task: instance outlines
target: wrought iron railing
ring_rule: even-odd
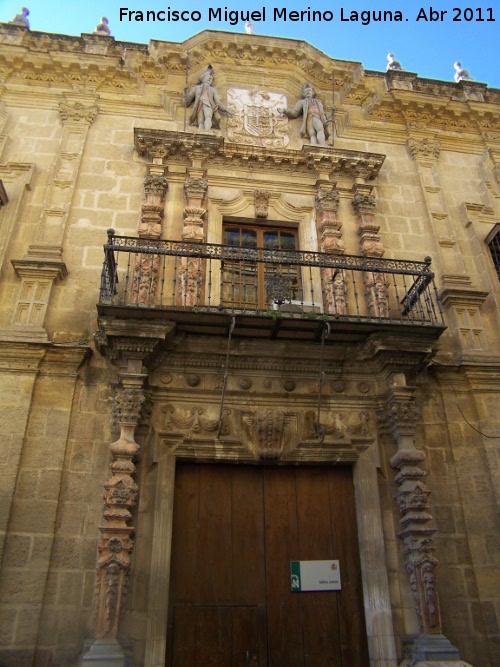
[[[431,261],[428,257],[422,262],[267,248],[245,248],[233,246],[182,241],[160,240],[115,236],[113,230],[108,230],[108,241],[105,245],[99,303],[140,308],[178,310],[182,311],[239,313],[283,317],[337,319],[445,327],[431,268]]]

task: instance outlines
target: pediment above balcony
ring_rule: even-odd
[[[173,131],[135,128],[134,133],[134,144],[138,154],[152,162],[160,160],[165,164],[170,162],[184,164],[188,166],[239,168],[247,170],[251,167],[270,172],[290,172],[308,174],[315,177],[326,172],[332,178],[342,178],[372,180],[377,177],[383,164],[386,155],[374,153],[339,149],[332,146],[320,146],[304,145],[301,150],[282,148],[272,148],[228,142],[219,132],[177,132]]]

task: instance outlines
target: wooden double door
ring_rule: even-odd
[[[369,663],[364,619],[352,475],[351,469],[346,467],[268,467],[181,463],[176,466],[167,661],[168,667],[243,667],[247,665],[267,667],[366,667]],[[342,591],[291,592],[290,561],[339,559],[342,584]]]

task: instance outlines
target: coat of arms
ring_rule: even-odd
[[[283,95],[260,90],[228,89],[228,106],[234,114],[228,118],[227,131],[228,139],[235,142],[268,147],[285,147],[289,143],[287,119],[282,117],[276,109],[286,104],[286,99]]]

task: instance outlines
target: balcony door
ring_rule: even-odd
[[[175,483],[166,666],[171,667],[326,667],[369,667],[364,613],[352,470],[347,467],[265,467],[245,465],[177,463]],[[297,560],[320,560],[339,559],[342,587],[340,591],[292,592],[290,562]]]
[[[271,309],[274,304],[288,300],[300,298],[300,272],[296,266],[284,265],[264,261],[266,257],[266,251],[278,250],[295,251],[298,247],[296,230],[284,228],[230,223],[224,226],[222,244],[242,249],[243,259],[224,261],[222,272],[223,298],[223,306],[244,310]]]

